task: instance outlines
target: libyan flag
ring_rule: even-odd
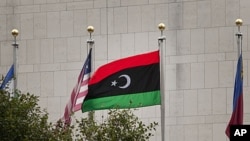
[[[117,108],[121,109],[126,108],[130,108],[143,107],[155,105],[160,105],[161,101],[160,97],[160,81],[159,58],[159,51],[156,51],[148,53],[129,57],[118,60],[112,62],[102,66],[98,69],[90,80],[88,86],[88,93],[83,102],[82,107],[82,112],[87,112],[87,111],[107,109]]]

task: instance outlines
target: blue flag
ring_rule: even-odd
[[[229,122],[225,132],[228,137],[230,137],[230,126],[233,125],[242,125],[243,123],[243,68],[242,55],[240,55],[238,61],[236,74],[235,79],[234,93],[233,100],[233,109],[230,121]]]
[[[14,65],[12,65],[4,79],[0,87],[0,90],[5,88],[6,87],[6,83],[7,85],[9,81],[10,82],[11,79],[14,78]]]

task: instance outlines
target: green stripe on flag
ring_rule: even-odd
[[[158,89],[157,91],[145,92],[141,93],[131,94],[122,95],[105,97],[92,99],[88,99],[88,100],[83,102],[82,108],[82,112],[92,111],[95,110],[110,109],[117,108],[121,109],[128,108],[133,108],[149,106],[156,105],[160,105],[161,103],[161,99],[160,92]]]

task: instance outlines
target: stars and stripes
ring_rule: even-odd
[[[79,76],[78,75],[78,79],[77,83],[73,89],[71,95],[71,97],[65,108],[65,111],[63,116],[62,119],[63,120],[65,124],[70,125],[71,121],[71,115],[72,113],[77,111],[81,109],[82,107],[82,103],[88,92],[88,82],[90,77],[91,67],[91,55],[92,49],[90,49],[88,56],[84,64]]]
[[[84,75],[82,81],[80,85],[80,88],[76,99],[75,104],[73,108],[73,111],[77,111],[81,109],[81,106],[84,99],[88,92],[88,83],[90,76],[90,69],[88,65],[87,65],[85,69],[84,67]]]

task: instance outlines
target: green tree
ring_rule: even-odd
[[[0,89],[0,110],[1,114],[0,119],[0,140],[5,141],[19,141],[42,140],[50,141],[63,140],[71,140],[72,128],[63,128],[60,124],[54,125],[48,122],[48,114],[46,111],[42,111],[38,104],[38,97],[28,93],[22,95],[20,91],[15,91],[15,97],[10,97],[8,92]]]
[[[81,121],[77,121],[77,123],[79,123],[78,127],[80,132],[80,140],[93,141],[143,141],[150,140],[148,139],[154,135],[150,132],[157,130],[156,129],[155,127],[159,124],[155,122],[148,124],[150,125],[146,125],[136,117],[133,113],[131,109],[125,109],[121,110],[117,109],[113,109],[108,111],[108,118],[103,121],[103,122],[98,124],[97,122],[93,120],[89,120],[88,118],[82,118]]]
[[[131,109],[125,109],[121,110],[117,109],[109,110],[107,119],[103,119],[102,124],[95,121],[93,117],[83,118],[80,121],[76,120],[76,126],[65,126],[62,121],[58,121],[55,125],[48,121],[48,114],[45,110],[41,110],[38,104],[38,97],[28,93],[23,95],[20,91],[15,91],[15,97],[10,97],[9,92],[0,89],[0,110],[1,114],[0,119],[0,141],[31,141],[35,140],[54,141],[70,141],[74,140],[97,141],[145,141],[149,139],[154,134],[150,133],[155,130],[155,126],[159,124],[155,122],[146,125],[136,117],[133,113]],[[93,113],[88,114],[93,116]]]

